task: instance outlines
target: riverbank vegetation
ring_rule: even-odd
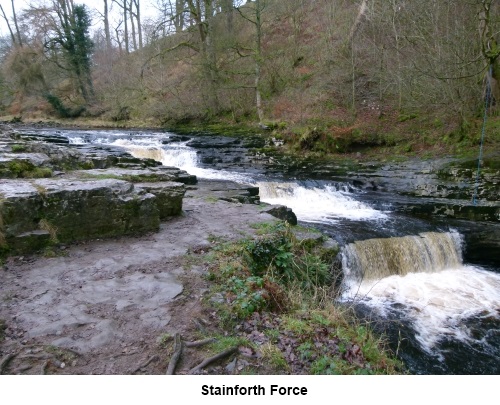
[[[211,123],[226,128],[242,127],[268,133],[284,141],[289,150],[322,155],[353,153],[365,155],[469,153],[479,145],[484,108],[488,108],[489,119],[486,140],[486,153],[497,150],[499,145],[497,107],[499,66],[497,41],[499,5],[491,0],[464,2],[426,0],[418,2],[360,0],[278,1],[196,0],[156,1],[156,16],[141,19],[140,9],[152,4],[136,1],[114,2],[104,1],[97,12],[65,0],[48,0],[25,9],[2,10],[12,35],[3,39],[0,81],[0,110],[5,115],[25,119],[79,117],[90,125],[194,127]],[[116,22],[109,15],[113,8],[122,15]]]
[[[209,253],[207,279],[211,288],[203,301],[212,319],[211,329],[216,328],[216,343],[209,349],[216,353],[235,345],[251,361],[247,371],[262,374],[398,374],[404,372],[401,364],[385,345],[382,339],[372,333],[369,327],[356,319],[349,306],[333,302],[339,297],[339,288],[342,274],[337,261],[338,246],[325,244],[325,237],[313,230],[302,228],[292,228],[286,223],[258,225],[256,238],[227,243],[222,241],[215,241],[213,250]]]

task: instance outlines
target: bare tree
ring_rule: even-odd
[[[130,18],[131,28],[131,34],[133,47],[134,51],[137,51],[138,47],[137,48],[137,43],[135,25],[133,9],[133,0],[129,0],[128,5],[128,14]]]
[[[122,9],[123,15],[123,19],[124,29],[123,33],[124,47],[125,52],[127,55],[130,51],[129,42],[128,21],[128,12],[129,8],[128,5],[127,0],[111,0],[116,4]],[[115,32],[118,34],[118,31]]]
[[[220,0],[220,4],[221,12],[225,14],[226,20],[226,29],[228,33],[232,33],[233,32],[234,20],[234,4],[233,0]]]
[[[497,41],[496,34],[492,28],[492,18],[491,14],[493,2],[495,0],[481,0],[480,23],[482,53],[488,64],[488,68],[487,79],[491,87],[493,97],[494,97],[498,103],[500,100],[500,48]]]
[[[111,36],[109,19],[109,15],[108,0],[104,0],[104,19],[103,17],[104,22],[104,26],[106,43],[106,47],[108,52],[112,49]]]
[[[185,0],[176,0],[175,2],[175,6],[174,23],[176,30],[176,32],[180,33],[184,29],[185,23],[184,18],[186,6],[186,4]]]
[[[253,2],[248,4],[244,9],[239,7],[235,8],[242,17],[255,26],[255,40],[252,54],[255,65],[254,85],[255,93],[255,104],[259,122],[259,125],[263,126],[264,117],[264,113],[262,105],[261,85],[262,73],[262,69],[264,62],[262,52],[262,47],[263,25],[262,14],[266,6],[266,0],[256,0]],[[252,14],[248,15],[246,10],[251,10]]]
[[[190,16],[196,24],[199,40],[199,48],[202,61],[202,71],[208,86],[207,101],[207,105],[212,114],[217,114],[220,110],[219,98],[217,92],[218,76],[215,40],[213,33],[213,29],[212,22],[214,14],[213,0],[187,0],[187,5],[189,10]]]
[[[3,8],[0,3],[0,10],[2,14],[2,16],[6,23],[11,37],[12,43],[15,47],[17,44],[16,37],[15,37],[11,27],[10,24],[10,22]]]
[[[16,31],[19,47],[20,46],[24,45],[23,44],[19,27],[18,22],[16,10],[14,4],[14,0],[11,0],[12,15],[13,17],[14,24]]]
[[[137,29],[139,45],[139,49],[143,49],[143,41],[142,24],[141,19],[140,4],[140,0],[132,0],[131,9],[131,15],[135,17],[137,24]],[[133,11],[132,4],[135,6],[135,11]]]

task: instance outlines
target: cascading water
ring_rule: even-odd
[[[404,319],[414,332],[415,340],[427,355],[436,357],[441,362],[448,361],[446,352],[440,349],[443,342],[452,342],[455,347],[476,345],[475,351],[484,356],[498,356],[498,349],[493,341],[486,339],[479,343],[472,320],[489,319],[496,325],[500,320],[500,275],[476,267],[464,265],[462,261],[462,242],[459,234],[455,231],[443,233],[430,232],[404,237],[357,241],[342,248],[342,263],[345,275],[342,300],[362,306],[370,309],[370,315],[388,319],[396,315],[396,319]]]
[[[218,170],[206,163],[202,163],[197,150],[168,133],[152,132],[133,133],[121,131],[60,131],[72,144],[91,144],[119,146],[137,157],[154,159],[166,166],[178,167],[203,179],[229,180],[258,185],[262,202],[286,205],[294,210],[300,221],[313,223],[333,237],[339,238],[343,245],[342,258],[345,276],[342,301],[354,304],[360,314],[379,321],[392,338],[395,348],[404,347],[406,352],[400,355],[415,373],[500,373],[498,358],[500,354],[500,274],[462,263],[462,241],[458,231],[436,232],[433,224],[419,223],[415,218],[403,217],[387,211],[381,211],[373,208],[372,200],[363,198],[361,191],[346,183],[307,181],[284,181],[280,179],[271,180],[263,174],[250,174],[250,166],[242,168],[235,165],[235,170]],[[215,158],[222,156],[220,150],[214,150]],[[419,363],[427,355],[430,362]]]
[[[386,218],[385,214],[372,208],[366,204],[360,202],[353,198],[350,188],[345,184],[340,185],[328,184],[320,186],[316,184],[311,187],[306,187],[296,182],[257,182],[261,198],[261,201],[272,204],[285,205],[291,208],[301,220],[309,222],[330,223],[335,222],[337,218],[364,219]]]
[[[460,235],[456,232],[439,233],[435,232],[426,232],[418,235],[390,238],[380,238],[353,242],[344,247],[342,252],[343,266],[347,279],[358,282],[366,280],[375,280],[394,275],[405,275],[409,273],[422,272],[428,273],[461,266],[462,260]]]

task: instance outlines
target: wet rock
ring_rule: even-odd
[[[179,135],[170,135],[168,138],[162,141],[162,144],[168,144],[176,142],[185,142],[190,140],[191,138],[187,136]]]
[[[44,134],[26,133],[21,132],[16,134],[16,139],[22,139],[30,141],[41,141],[45,143],[60,144],[66,145],[70,143],[66,136],[59,135],[55,133],[48,134]]]
[[[288,222],[289,224],[293,225],[297,225],[297,218],[294,212],[289,208],[285,206],[279,205],[275,206],[271,206],[271,207],[264,210],[262,211],[273,216],[279,219],[281,219]]]
[[[414,197],[437,198],[471,201],[476,192],[479,200],[486,201],[498,201],[499,196],[498,192],[500,185],[500,172],[493,158],[486,161],[479,173],[479,178],[477,178],[477,161],[469,160],[459,161],[452,159],[438,159],[431,161],[411,161],[400,163],[390,163],[379,167],[361,168],[347,172],[350,179],[355,179],[360,185],[368,185],[382,191],[394,192],[401,195]]]
[[[258,204],[260,201],[259,192],[259,188],[255,186],[240,184],[232,181],[218,180],[206,180],[198,186],[198,192],[206,194],[207,198],[217,199],[230,202],[234,202],[244,204]]]
[[[229,137],[209,136],[211,137],[201,137],[197,139],[193,139],[188,142],[188,146],[198,149],[204,149],[208,148],[219,149],[224,148],[233,147],[241,144],[241,140]]]
[[[4,129],[0,134],[0,178],[13,179],[0,182],[0,253],[12,253],[33,252],[55,243],[148,232],[158,229],[160,220],[182,213],[182,201],[185,191],[185,184],[196,184],[197,178],[175,167],[166,167],[151,159],[136,158],[122,148],[103,145],[69,145],[65,142],[45,142],[53,136],[8,132]],[[56,177],[46,181],[32,180],[55,175]],[[134,186],[131,182],[143,184]]]
[[[324,241],[324,236],[322,233],[311,230],[303,229],[294,229],[294,236],[298,243],[302,246],[306,246],[312,248],[316,246],[322,245]]]
[[[485,221],[500,222],[500,205],[492,203],[485,203],[474,205],[471,201],[455,200],[425,200],[419,201],[413,200],[406,203],[399,203],[392,206],[398,211],[413,215],[418,217],[431,218],[441,217],[459,219],[463,219],[475,221]]]
[[[58,170],[97,169],[104,169],[117,166],[128,167],[132,165],[142,168],[157,166],[161,164],[150,159],[144,159],[136,158],[121,148],[117,148],[103,145],[99,146],[89,145],[73,145],[65,146],[49,144],[38,142],[36,143],[31,143],[27,146],[31,152],[36,152],[43,153],[49,156],[52,167]]]
[[[494,253],[500,251],[500,227],[498,223],[484,222],[459,221],[460,231],[464,238],[464,244],[465,248],[463,252],[464,260],[469,263],[475,263],[500,268],[500,255]]]

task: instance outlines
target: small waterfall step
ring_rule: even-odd
[[[399,237],[370,239],[351,243],[344,247],[342,251],[342,261],[346,279],[353,281],[380,279],[393,275],[405,275],[410,273],[435,272],[450,268],[458,268],[462,266],[462,244],[460,235],[455,231],[442,233],[436,232],[425,232],[415,235]]]

